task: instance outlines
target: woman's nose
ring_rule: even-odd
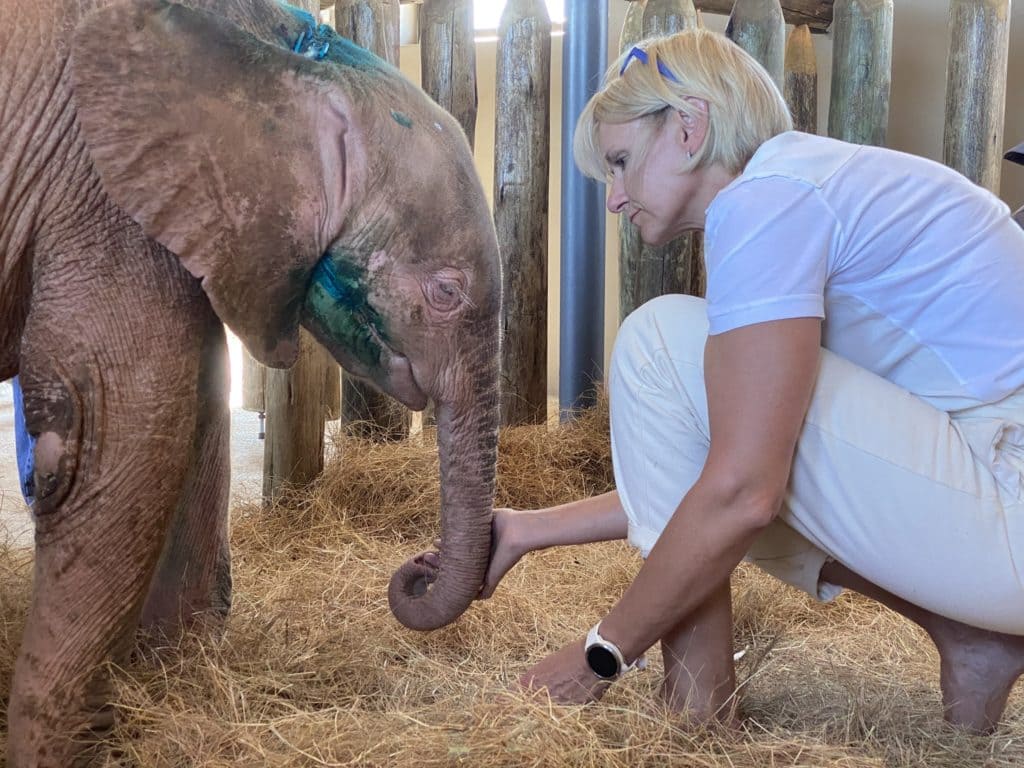
[[[610,187],[607,199],[607,209],[613,213],[621,213],[625,208],[628,202],[628,196],[625,194],[622,182],[618,179],[614,179]]]

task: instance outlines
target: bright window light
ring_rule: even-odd
[[[505,0],[474,0],[474,25],[477,30],[492,30],[497,29],[500,23],[501,16],[506,4]],[[549,16],[552,24],[564,24],[564,0],[546,0]]]

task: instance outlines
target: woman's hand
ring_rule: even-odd
[[[479,599],[487,599],[493,594],[501,579],[531,548],[527,534],[531,512],[514,510],[505,508],[494,509],[492,523],[492,537],[490,561],[484,582],[479,593]]]
[[[528,690],[547,689],[552,701],[561,704],[585,704],[599,700],[611,685],[609,681],[598,678],[588,666],[585,655],[585,640],[581,639],[573,642],[547,657],[524,673],[519,680],[520,686]]]

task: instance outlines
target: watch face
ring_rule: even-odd
[[[614,654],[606,648],[600,645],[593,645],[586,652],[586,657],[588,665],[597,676],[606,679],[612,679],[618,676],[620,671],[618,662]]]

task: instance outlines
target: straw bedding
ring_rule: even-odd
[[[532,663],[580,635],[613,604],[641,565],[637,555],[623,544],[611,543],[533,553],[510,572],[492,600],[478,602],[454,626],[428,634],[413,633],[396,624],[386,605],[386,586],[392,570],[413,552],[429,547],[437,529],[437,458],[430,434],[398,445],[375,445],[338,435],[336,456],[319,485],[272,508],[245,507],[234,510],[235,603],[226,630],[219,638],[188,636],[174,647],[151,647],[114,672],[118,722],[98,762],[111,766],[667,766],[719,767],[1024,766],[1024,694],[1014,691],[1003,726],[994,737],[969,737],[950,728],[941,721],[936,653],[925,635],[902,618],[850,593],[830,605],[820,605],[744,565],[733,580],[739,677],[745,726],[737,732],[700,728],[664,710],[657,700],[661,658],[652,651],[650,668],[619,683],[596,705],[581,708],[553,706],[543,694],[527,695],[515,689],[516,678]],[[506,429],[500,447],[498,505],[533,508],[608,490],[612,485],[605,409],[599,407],[573,424]],[[4,708],[28,600],[31,552],[0,549],[0,695]],[[6,712],[0,711],[0,748],[6,738]]]

